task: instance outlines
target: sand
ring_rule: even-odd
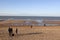
[[[8,28],[9,28],[9,26],[7,26],[9,22],[9,21],[3,21],[3,22],[0,22],[0,40],[60,40],[60,26],[45,26],[45,27],[44,26],[34,26],[32,28],[30,26],[18,26],[16,27],[16,26],[11,26],[13,28],[13,32],[15,35],[13,37],[10,37],[8,33]],[[18,29],[18,34],[15,33],[15,29],[17,28]],[[11,22],[15,22],[10,20],[10,24]],[[4,25],[6,25],[5,27]],[[16,22],[17,22],[17,21]],[[19,21],[20,22],[20,21]],[[22,22],[22,21],[21,21]],[[7,23],[7,24],[6,23]],[[4,24],[4,25],[3,25]]]
[[[14,30],[14,34],[16,34],[12,37],[9,37],[8,33],[7,29],[8,31],[8,27],[1,27],[0,30],[0,40],[60,40],[60,27],[59,26],[51,27],[50,26],[44,27],[40,26],[42,27],[39,27],[35,26],[37,27],[34,26],[33,28],[27,27],[17,27],[18,29],[18,34],[15,33],[15,31],[16,27],[12,27]]]

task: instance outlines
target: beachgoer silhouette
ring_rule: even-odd
[[[46,26],[46,24],[43,25]]]
[[[33,27],[31,24],[31,29]]]
[[[16,27],[16,35],[18,33],[18,29]]]
[[[9,36],[12,36],[13,30],[13,29],[9,27],[8,32],[9,32]]]

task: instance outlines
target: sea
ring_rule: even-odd
[[[0,20],[22,20],[20,19],[25,20],[34,20],[38,22],[42,23],[43,20],[59,20],[60,22],[60,17],[56,17],[50,16],[0,16]]]
[[[60,20],[60,17],[56,17],[48,16],[0,16],[0,19],[4,20],[9,19],[28,19],[39,20],[45,19],[54,20]]]

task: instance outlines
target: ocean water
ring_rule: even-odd
[[[45,19],[54,20],[60,20],[60,17],[55,17],[43,16],[0,16],[0,19],[5,19],[3,20],[10,19],[24,19],[31,20],[29,19],[36,20],[41,20]]]
[[[27,20],[34,20],[41,23],[43,20],[59,20],[60,22],[60,17],[53,17],[49,16],[51,17],[47,16],[0,16],[0,20],[22,20],[20,19]]]
[[[20,19],[27,20],[33,20],[38,22],[42,24],[43,24],[42,21],[45,20],[59,20],[60,22],[60,17],[53,17],[49,16],[51,17],[47,16],[0,16],[0,20],[22,20]],[[57,24],[52,24],[55,25]],[[51,25],[50,23],[49,25]],[[47,23],[47,25],[48,25],[48,24]]]

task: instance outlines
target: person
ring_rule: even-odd
[[[46,26],[46,24],[43,25]]]
[[[31,29],[33,27],[31,24]]]
[[[10,26],[8,29],[9,35],[10,36],[12,36],[13,30]]]
[[[16,27],[16,35],[18,33],[18,29]]]

